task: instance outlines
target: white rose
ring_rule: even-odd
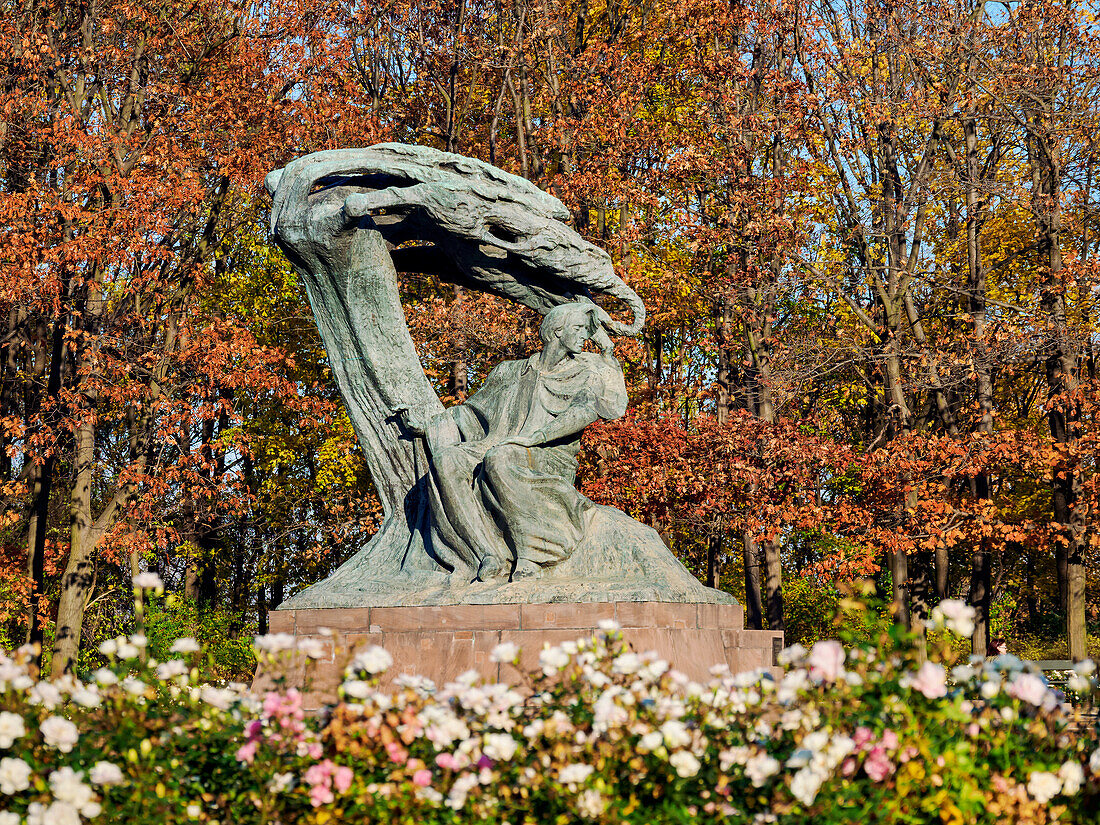
[[[11,795],[31,787],[31,766],[17,757],[4,757],[0,762],[0,793]]]
[[[540,652],[539,659],[539,663],[545,676],[549,677],[554,675],[568,664],[570,660],[569,655],[560,647],[548,647]]]
[[[21,825],[21,820],[18,814],[8,811],[0,811],[0,825]]]
[[[74,690],[71,695],[71,700],[75,703],[86,708],[97,708],[101,703],[101,698],[96,687],[92,686],[81,686]]]
[[[974,634],[975,629],[976,609],[960,600],[946,599],[934,608],[931,615],[933,627],[937,629],[946,629],[960,636],[969,637]]]
[[[627,652],[620,655],[613,660],[612,667],[613,672],[618,674],[629,675],[636,673],[644,665],[641,657],[631,652]]]
[[[578,763],[573,763],[559,770],[558,775],[559,782],[564,785],[574,786],[582,783],[593,773],[594,769],[592,766]]]
[[[352,671],[363,671],[369,674],[376,675],[382,673],[391,667],[393,663],[393,657],[383,648],[375,644],[356,654],[351,665]]]
[[[1085,776],[1084,771],[1081,765],[1075,761],[1067,761],[1059,769],[1058,775],[1062,782],[1062,793],[1070,796],[1076,795],[1083,785],[1085,780]]]
[[[617,621],[613,619],[601,619],[598,623],[598,628],[605,633],[615,633],[621,629],[621,624]]]
[[[1040,804],[1044,804],[1060,792],[1062,788],[1062,780],[1056,775],[1049,772],[1035,771],[1030,774],[1027,786],[1028,793]]]
[[[31,688],[28,694],[28,700],[32,704],[41,705],[47,709],[51,709],[55,708],[62,703],[62,695],[56,686],[48,682],[39,682]]]
[[[95,798],[91,787],[82,781],[83,773],[75,771],[70,767],[66,766],[51,772],[49,779],[51,791],[56,799],[69,804],[79,810],[93,802]]]
[[[147,686],[145,682],[132,676],[129,676],[122,680],[122,686],[126,692],[134,696],[140,696],[145,693]]]
[[[26,790],[30,787],[29,779],[32,773],[30,766],[21,759],[13,757],[0,758],[0,793],[11,795]]]
[[[512,663],[517,660],[520,652],[519,646],[512,642],[504,642],[495,646],[490,655],[490,660],[495,663]]]
[[[823,776],[811,767],[804,767],[795,773],[791,780],[790,789],[792,795],[807,807],[813,803],[823,781]]]
[[[777,657],[777,661],[779,665],[785,667],[789,665],[802,662],[806,656],[807,650],[803,645],[796,643],[780,651]]]
[[[686,725],[682,722],[678,720],[668,720],[661,726],[660,730],[667,748],[671,750],[684,747],[690,744],[692,739],[691,734]]]
[[[651,752],[661,747],[664,741],[664,735],[659,731],[651,731],[642,736],[638,744],[638,749],[643,752]]]
[[[162,663],[156,667],[156,671],[157,677],[162,680],[166,680],[187,674],[189,670],[188,666],[183,660],[176,659]]]
[[[120,768],[116,765],[108,761],[98,761],[91,769],[89,773],[89,778],[92,783],[101,786],[108,786],[121,784],[126,780]]]
[[[1092,686],[1091,680],[1086,676],[1076,673],[1071,673],[1068,678],[1066,684],[1067,689],[1073,692],[1080,693],[1084,693],[1090,690]]]
[[[690,751],[684,750],[678,750],[669,757],[669,762],[676,771],[677,775],[684,779],[696,775],[701,767],[700,761]]]
[[[206,703],[218,709],[223,710],[228,709],[237,696],[231,691],[227,689],[221,689],[208,686],[204,686],[200,692],[200,698]]]
[[[273,654],[293,649],[295,645],[296,639],[292,634],[284,633],[277,633],[257,636],[254,641],[254,645],[257,650]]]
[[[201,648],[198,642],[193,637],[181,637],[173,642],[170,648],[170,652],[177,654],[185,654],[199,652]]]
[[[132,642],[126,640],[122,640],[117,642],[117,654],[119,659],[126,660],[138,658],[140,654],[140,647]]]
[[[165,588],[162,578],[156,573],[151,571],[147,571],[134,576],[132,582],[134,587],[143,590],[152,590],[158,593],[162,593]]]
[[[98,684],[105,686],[113,685],[118,683],[118,676],[111,670],[107,668],[100,668],[93,673],[92,676]]]
[[[484,743],[482,750],[484,754],[494,761],[510,761],[516,752],[519,745],[514,738],[507,734],[499,734],[493,733],[485,736]]]
[[[372,688],[367,682],[360,680],[347,680],[342,685],[345,695],[355,699],[365,699],[370,695]]]
[[[309,658],[317,660],[324,658],[328,655],[328,648],[323,640],[315,638],[303,638],[298,641],[297,647],[299,651]]]
[[[1100,774],[1100,748],[1098,748],[1091,753],[1089,761],[1089,767],[1090,771],[1094,776]]]
[[[6,711],[0,712],[0,749],[6,749],[11,747],[15,740],[20,738],[26,734],[23,718],[17,714]]]
[[[44,813],[43,818],[44,825],[83,825],[78,808],[64,801],[56,801],[51,803]]]
[[[577,801],[577,811],[582,817],[590,819],[595,819],[602,815],[606,806],[604,801],[600,793],[594,789],[587,789],[578,796]]]
[[[768,778],[778,773],[781,767],[779,761],[764,753],[752,757],[745,763],[745,774],[752,782],[755,787],[762,787]]]
[[[79,731],[73,723],[63,718],[54,716],[46,719],[39,726],[47,745],[51,746],[64,753],[70,752],[79,738]]]

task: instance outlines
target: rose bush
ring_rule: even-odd
[[[1097,683],[1091,662],[1078,664],[1074,688],[1081,701],[1072,706],[1015,657],[959,662],[946,642],[926,662],[900,633],[845,648],[832,640],[784,650],[782,677],[716,668],[707,683],[693,682],[654,655],[629,650],[613,625],[604,625],[598,635],[541,651],[538,666],[518,685],[488,684],[472,673],[440,687],[417,677],[399,676],[389,690],[379,688],[379,675],[395,664],[381,647],[361,651],[351,663],[338,703],[319,714],[307,714],[293,687],[253,697],[244,686],[199,684],[197,644],[185,639],[173,646],[179,656],[163,663],[143,658],[143,638],[121,638],[104,647],[114,663],[79,680],[36,681],[25,666],[26,650],[0,658],[0,825],[75,825],[87,822],[290,823],[652,822],[1092,822],[1100,805],[1100,750],[1092,712]],[[286,656],[294,638],[274,636],[257,639],[259,656]],[[966,606],[947,603],[940,614],[947,630],[966,629]],[[518,662],[515,645],[501,645],[492,658]]]

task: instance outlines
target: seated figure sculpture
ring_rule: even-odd
[[[513,580],[532,577],[567,558],[584,535],[584,517],[593,504],[573,487],[582,430],[599,418],[616,419],[625,413],[627,397],[622,371],[613,354],[613,346],[601,322],[602,310],[590,302],[570,302],[555,307],[546,314],[538,331],[544,348],[526,360],[504,362],[493,369],[482,388],[465,402],[428,418],[422,411],[403,406],[394,409],[410,432],[426,439],[430,468],[429,500],[435,529],[447,532],[451,548],[460,547],[482,581],[510,576]],[[594,340],[600,348],[599,354],[582,351],[587,340]]]
[[[528,181],[476,160],[417,146],[382,144],[372,147],[331,150],[301,157],[268,175],[273,236],[304,284],[328,358],[384,513],[376,533],[327,578],[301,590],[281,605],[282,609],[604,601],[735,603],[728,595],[706,588],[675,558],[655,531],[615,508],[592,503],[573,487],[581,432],[593,421],[623,416],[627,400],[621,368],[614,357],[611,337],[636,335],[644,324],[645,308],[639,296],[617,276],[609,255],[569,227],[570,213],[561,202]],[[521,304],[543,315],[541,351],[530,358],[499,364],[467,402],[446,410],[425,375],[405,320],[398,273],[425,275]],[[595,303],[597,297],[621,317],[615,318]],[[584,352],[585,341],[593,340],[600,352]]]

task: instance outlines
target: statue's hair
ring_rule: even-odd
[[[541,322],[539,329],[539,337],[544,344],[549,343],[555,333],[559,333],[563,330],[568,318],[575,313],[581,313],[585,316],[585,320],[588,336],[591,337],[597,330],[600,322],[595,311],[597,307],[593,304],[577,301],[557,305],[548,311]]]

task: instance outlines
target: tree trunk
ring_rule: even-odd
[[[1061,276],[1063,265],[1061,250],[1061,140],[1049,130],[1049,111],[1036,110],[1028,113],[1028,151],[1032,174],[1032,205],[1037,227],[1037,253],[1046,270],[1041,299],[1048,316],[1053,343],[1046,354],[1046,376],[1049,408],[1048,419],[1052,441],[1069,446],[1075,441],[1078,415],[1077,388],[1077,353],[1068,335],[1064,289]],[[1059,590],[1066,611],[1069,657],[1076,661],[1086,656],[1085,599],[1085,531],[1084,514],[1078,504],[1080,477],[1072,457],[1068,456],[1055,467],[1052,496],[1055,521],[1063,526],[1063,538],[1057,547]]]
[[[57,408],[51,408],[45,413],[43,427],[46,431],[47,441],[55,442],[44,460],[34,487],[31,524],[32,528],[29,532],[29,564],[31,581],[30,616],[28,636],[29,643],[38,646],[37,663],[41,667],[41,647],[44,637],[44,621],[41,612],[41,602],[45,596],[45,567],[44,563],[46,536],[49,518],[49,503],[52,491],[57,455],[56,435],[54,429],[58,416]],[[49,360],[46,399],[52,403],[59,403],[65,331],[66,325],[61,317],[54,321]]]
[[[75,478],[70,497],[70,552],[62,581],[51,664],[51,676],[55,678],[70,670],[76,661],[80,644],[84,611],[94,583],[94,568],[92,562],[94,544],[91,538],[91,482],[94,463],[94,426],[88,422],[75,431]]]
[[[904,551],[889,552],[889,565],[892,581],[892,600],[895,612],[894,616],[895,622],[907,628],[911,627],[908,597],[908,559]]]
[[[724,526],[720,518],[708,540],[706,581],[707,587],[718,588],[720,577],[720,559],[724,542]]]
[[[743,561],[746,596],[745,611],[745,629],[763,629],[762,602],[760,575],[760,552],[751,529],[744,529],[743,534]]]
[[[778,542],[766,539],[762,546],[763,552],[765,572],[765,591],[767,608],[768,630],[784,630],[782,580],[781,561]]]
[[[971,564],[972,571],[968,603],[976,609],[975,629],[972,638],[972,653],[977,656],[985,656],[988,649],[989,639],[989,622],[991,595],[991,562],[990,553],[982,545],[973,550]]]

